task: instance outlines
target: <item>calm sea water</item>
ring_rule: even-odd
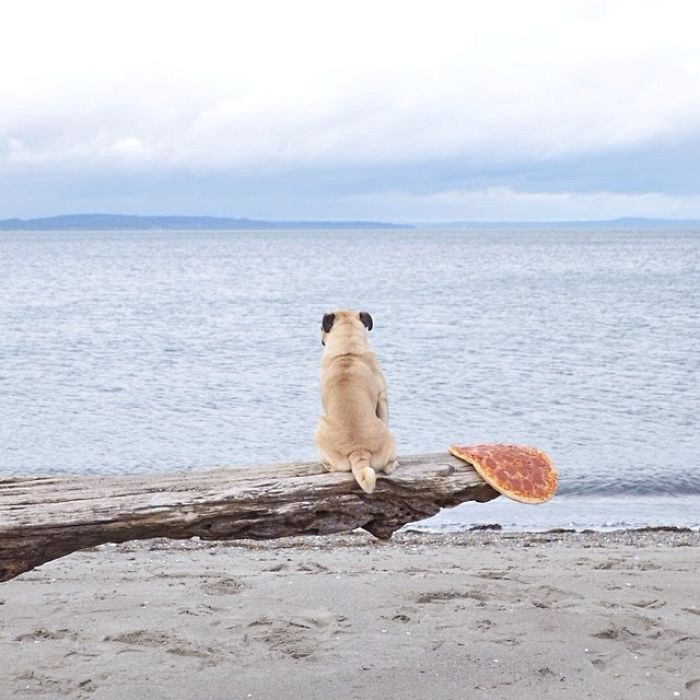
[[[371,338],[388,380],[392,425],[401,453],[443,451],[452,442],[512,442],[534,445],[550,453],[560,471],[561,497],[547,507],[518,506],[503,515],[503,500],[446,512],[441,522],[479,522],[493,513],[517,526],[547,523],[603,526],[631,521],[700,524],[700,231],[485,231],[315,231],[194,232],[24,232],[0,234],[0,475],[72,473],[115,474],[314,458],[313,434],[319,411],[320,320],[324,311],[342,307],[370,310],[376,323]]]

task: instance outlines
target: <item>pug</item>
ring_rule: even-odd
[[[315,438],[326,471],[351,471],[360,487],[368,494],[374,491],[376,479],[375,469],[390,475],[397,467],[395,440],[388,426],[388,406],[386,382],[376,357],[368,343],[367,332],[373,328],[373,319],[368,312],[337,311],[323,315],[321,338],[324,347],[321,366],[321,397],[325,415],[320,418]]]

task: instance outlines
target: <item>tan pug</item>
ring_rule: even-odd
[[[321,375],[321,395],[325,416],[320,418],[315,438],[325,468],[329,471],[351,471],[361,488],[368,493],[373,493],[376,481],[375,468],[389,475],[397,466],[394,437],[388,427],[388,404],[386,383],[377,359],[367,341],[367,332],[373,328],[373,318],[366,312],[338,311],[323,315],[321,337],[325,347],[322,358]]]

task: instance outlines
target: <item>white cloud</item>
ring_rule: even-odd
[[[251,3],[69,0],[60,3],[26,0],[3,7],[3,38],[0,44],[0,216],[77,211],[191,212],[271,218],[369,218],[402,220],[611,218],[624,215],[700,217],[700,180],[694,176],[700,137],[700,6],[694,2],[642,0],[495,0],[486,4],[456,0],[357,2],[344,5],[313,0],[261,0]]]
[[[143,150],[143,143],[140,138],[131,136],[129,137],[124,137],[120,138],[113,144],[112,149],[114,152],[119,153],[130,154],[137,153]]]
[[[77,166],[87,163],[131,163],[211,169],[259,165],[400,163],[465,154],[497,163],[516,158],[541,160],[666,138],[680,138],[700,128],[700,48],[696,33],[700,12],[694,2],[613,2],[359,2],[343,6],[328,2],[186,3],[29,2],[6,7],[0,65],[12,67],[0,73],[0,141],[23,144],[20,155],[9,150],[4,162]]]

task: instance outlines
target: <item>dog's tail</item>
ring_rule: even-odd
[[[372,493],[375,487],[376,479],[376,475],[370,464],[370,452],[363,449],[353,451],[348,457],[351,465],[353,475],[357,482],[364,491],[368,493]]]

